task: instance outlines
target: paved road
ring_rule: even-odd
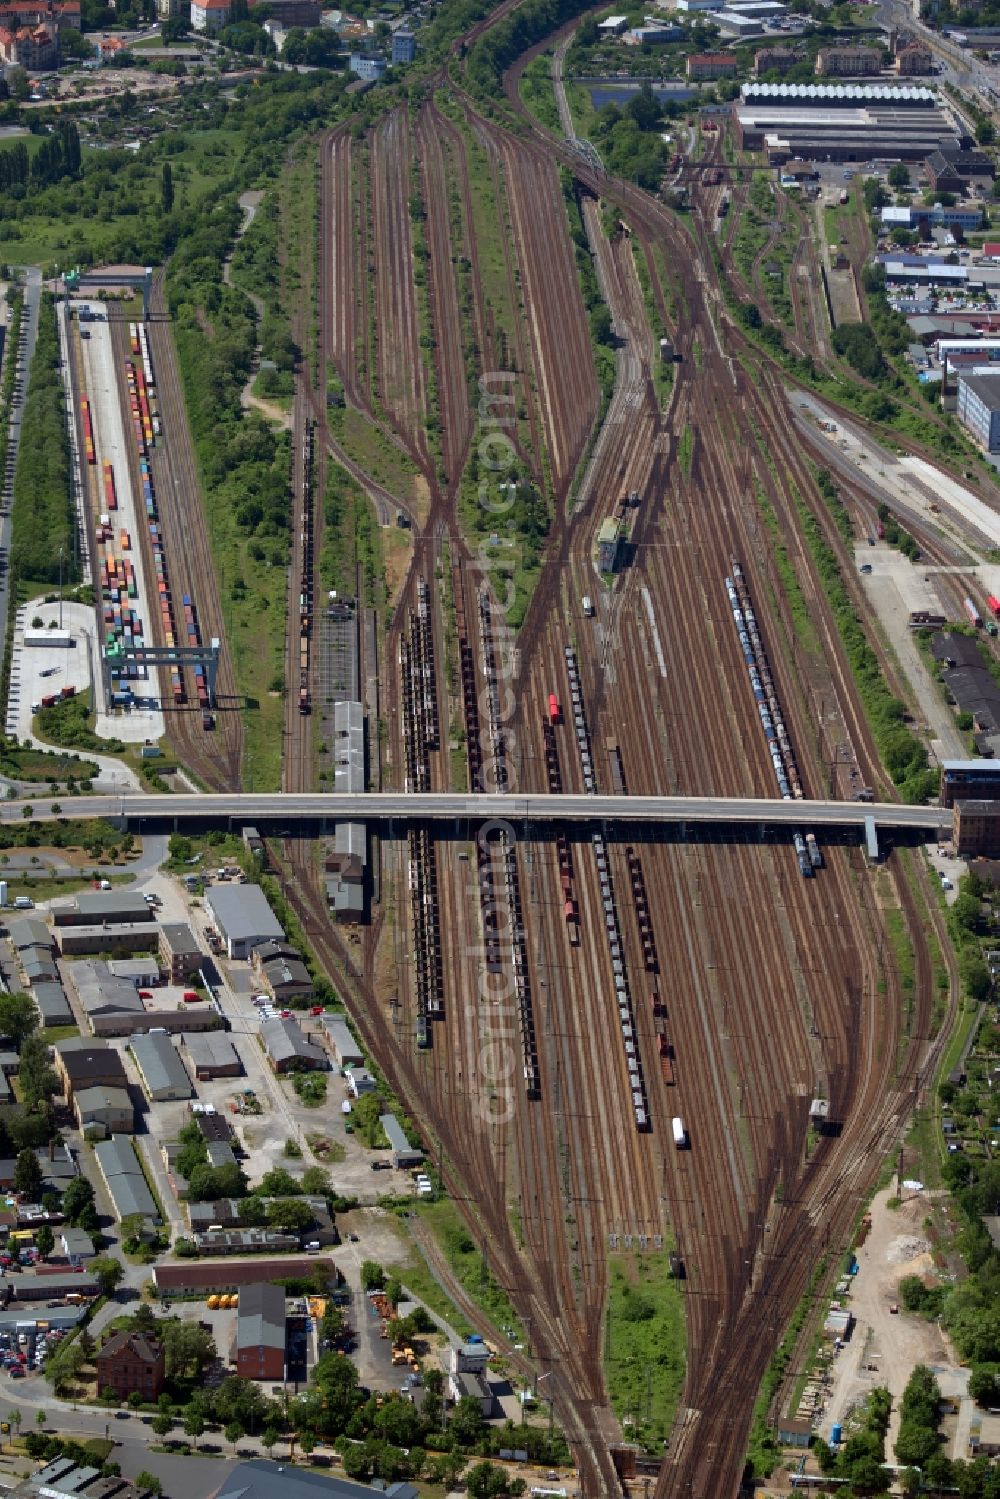
[[[807,829],[824,828],[863,829],[866,818],[873,817],[877,827],[935,830],[952,825],[950,809],[876,803],[863,804],[834,801],[640,796],[524,795],[370,792],[357,794],[301,793],[250,793],[96,796],[78,799],[72,806],[73,817],[124,818],[131,822],[154,819],[211,824],[229,819],[253,825],[268,820],[287,825],[327,818],[356,821],[498,821],[515,826],[524,821],[580,822],[597,820],[635,824],[763,824]],[[36,821],[52,820],[49,801],[37,797],[30,802],[14,801],[0,803],[0,821],[21,822],[27,805]]]

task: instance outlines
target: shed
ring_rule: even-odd
[[[355,1039],[345,1018],[338,1015],[324,1015],[322,1023],[327,1042],[337,1064],[342,1067],[363,1065],[365,1058],[360,1045]]]
[[[185,1034],[182,1039],[190,1067],[196,1080],[200,1081],[220,1077],[234,1077],[242,1075],[243,1067],[239,1055],[231,1039],[220,1031],[192,1034]]]
[[[314,1070],[327,1070],[328,1063],[325,1053],[308,1040],[295,1020],[276,1018],[263,1023],[260,1033],[269,1062],[276,1073],[299,1069]]]
[[[421,1164],[425,1158],[423,1152],[409,1143],[401,1126],[393,1114],[387,1113],[380,1117],[380,1123],[392,1149],[394,1165],[398,1168],[403,1168]]]
[[[159,1102],[191,1098],[194,1090],[187,1072],[169,1036],[149,1033],[134,1037],[129,1044],[144,1088],[151,1101]]]

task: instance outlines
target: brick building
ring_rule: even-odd
[[[96,1354],[97,1386],[99,1394],[110,1388],[121,1401],[126,1401],[133,1392],[141,1394],[145,1402],[156,1400],[163,1389],[165,1373],[163,1346],[157,1339],[138,1332],[121,1331],[109,1338]]]
[[[732,54],[728,53],[690,54],[685,65],[688,79],[702,81],[736,76],[738,69],[738,59]]]
[[[245,1287],[240,1293],[236,1340],[236,1371],[239,1376],[254,1380],[283,1381],[285,1375],[286,1324],[285,1295],[282,1286],[266,1282]]]
[[[877,49],[862,47],[832,47],[822,49],[817,53],[815,69],[817,75],[828,77],[870,77],[879,75],[882,65],[882,55]]]
[[[918,44],[914,43],[901,47],[896,55],[896,65],[897,73],[901,76],[921,76],[932,72],[932,56],[930,50]]]
[[[954,837],[956,852],[960,857],[982,856],[994,857],[1000,854],[1000,800],[967,800],[956,803],[954,810]]]
[[[55,69],[60,63],[60,54],[58,32],[44,24],[31,27],[19,27],[15,31],[0,26],[0,62],[7,66],[17,65],[31,72]]]

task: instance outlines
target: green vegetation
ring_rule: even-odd
[[[808,1287],[797,1307],[781,1342],[769,1362],[753,1412],[748,1455],[748,1467],[756,1477],[765,1477],[772,1472],[780,1456],[780,1450],[774,1433],[768,1424],[768,1413],[785,1377],[789,1361],[796,1346],[807,1316],[814,1305],[816,1295],[826,1273],[827,1263],[824,1257],[812,1273]]]
[[[321,1072],[300,1072],[295,1074],[293,1081],[294,1090],[300,1101],[308,1107],[315,1108],[319,1107],[326,1101],[327,1091],[327,1083],[326,1076]]]
[[[469,80],[478,93],[490,102],[500,96],[503,73],[519,55],[586,8],[586,0],[528,0],[487,31],[469,52],[466,67]]]
[[[426,488],[419,470],[406,453],[388,438],[383,431],[355,408],[343,406],[329,409],[328,422],[331,433],[347,454],[362,470],[390,493],[412,507],[419,503]]]
[[[596,371],[602,395],[602,414],[614,390],[615,376],[614,338],[610,313],[601,293],[586,231],[576,182],[565,169],[561,169],[560,177],[579,283],[587,312],[592,343],[594,347]]]
[[[612,1405],[619,1419],[626,1423],[630,1438],[650,1451],[660,1452],[669,1435],[684,1379],[686,1346],[682,1284],[670,1275],[668,1253],[659,1253],[635,1257],[613,1256],[610,1261],[604,1362]]]
[[[40,738],[67,748],[109,754],[124,754],[126,745],[117,739],[103,739],[94,732],[96,717],[91,706],[91,693],[87,691],[56,702],[51,708],[40,708],[34,719],[35,731]]]
[[[278,789],[280,776],[286,575],[289,542],[291,449],[288,433],[277,433],[260,414],[243,412],[240,394],[250,372],[257,335],[251,307],[244,294],[222,283],[222,266],[238,224],[238,211],[230,201],[205,210],[200,232],[192,234],[174,254],[167,281],[176,344],[227,628],[238,684],[246,695],[245,762],[255,789]]]
[[[883,762],[905,801],[917,803],[924,802],[937,790],[937,775],[928,768],[926,749],[919,738],[905,727],[905,705],[893,695],[886,681],[883,669],[854,608],[836,555],[827,541],[817,520],[800,499],[797,506],[805,535],[822,581]]]
[[[77,755],[53,754],[27,745],[21,748],[16,738],[0,738],[0,774],[10,778],[24,781],[52,783],[68,783],[88,780],[98,773],[98,767],[92,762],[83,760]]]
[[[515,1311],[507,1295],[494,1278],[488,1267],[485,1253],[479,1250],[459,1216],[452,1201],[442,1200],[437,1202],[420,1204],[417,1209],[420,1217],[434,1232],[440,1243],[452,1272],[465,1292],[499,1330],[510,1329],[515,1341],[520,1341],[523,1336]]]
[[[59,366],[60,360],[54,298],[44,291],[41,301],[37,341],[31,366],[15,473],[12,518],[11,576],[19,582],[38,581],[46,583],[79,581],[79,574],[70,473],[69,441],[66,424],[65,393]]]
[[[889,1390],[880,1386],[871,1391],[864,1403],[852,1415],[845,1426],[842,1444],[836,1451],[819,1438],[814,1441],[814,1451],[822,1474],[848,1481],[850,1486],[846,1493],[866,1495],[880,1495],[887,1492],[890,1474],[885,1467],[885,1441],[890,1419],[892,1400]]]
[[[560,132],[560,120],[552,77],[552,56],[547,51],[535,58],[525,69],[521,77],[520,86],[521,96],[526,106],[542,124],[555,132]]]
[[[591,126],[590,135],[607,169],[651,192],[658,191],[668,157],[667,147],[662,138],[662,126],[665,118],[680,113],[680,107],[672,102],[660,103],[647,83],[621,110],[614,102],[599,110]]]
[[[350,474],[330,459],[326,466],[325,488],[322,497],[325,524],[319,566],[320,577],[325,588],[337,590],[342,596],[353,597],[357,590],[358,567],[361,567],[363,596],[358,603],[371,605],[382,611],[385,599],[385,577],[380,530],[372,503]]]

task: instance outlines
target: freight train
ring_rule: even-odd
[[[314,433],[313,422],[308,422],[304,435],[303,502],[302,522],[298,540],[301,576],[299,603],[300,637],[298,712],[304,715],[311,713],[310,662],[312,623],[315,603],[313,565],[314,507],[314,480],[313,467]]]

